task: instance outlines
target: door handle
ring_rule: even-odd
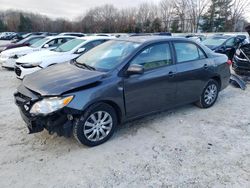
[[[175,72],[171,71],[168,73],[169,77],[172,77],[170,78],[174,77]]]
[[[203,69],[208,69],[208,65],[206,64],[205,63],[203,67],[205,68]]]

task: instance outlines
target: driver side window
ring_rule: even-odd
[[[146,71],[147,70],[154,69],[160,67],[170,65],[172,64],[172,60],[171,55],[169,43],[160,43],[162,44],[158,44],[147,47],[138,55],[132,60],[131,64],[135,64],[142,65]]]

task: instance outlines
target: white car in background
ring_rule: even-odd
[[[30,46],[20,47],[12,49],[6,50],[0,53],[0,63],[2,63],[2,67],[9,68],[14,68],[16,60],[20,57],[26,55],[30,53],[47,49],[54,49],[60,45],[66,42],[75,38],[77,38],[73,36],[51,36],[44,38],[36,42]]]
[[[82,37],[76,38],[61,45],[55,49],[53,50],[46,50],[32,53],[25,56],[21,57],[16,60],[15,71],[17,78],[22,79],[27,75],[42,69],[59,63],[63,63],[69,61],[78,57],[89,50],[102,43],[110,39],[110,37],[104,37],[90,36],[88,37]]]

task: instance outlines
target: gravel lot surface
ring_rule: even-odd
[[[40,187],[127,187],[223,187],[250,187],[250,89],[243,91],[230,86],[221,93],[215,106],[209,109],[200,109],[192,105],[187,105],[183,107],[147,117],[124,125],[119,128],[110,141],[102,145],[92,148],[85,147],[79,144],[73,139],[68,139],[54,135],[49,135],[46,131],[28,136],[26,128],[13,101],[13,93],[20,82],[15,77],[12,71],[0,69],[0,118],[0,188],[15,187],[19,188]]]

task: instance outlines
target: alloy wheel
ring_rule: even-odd
[[[113,120],[111,116],[108,112],[102,111],[98,111],[96,112],[91,114],[86,121],[83,127],[83,131],[86,138],[90,141],[99,141],[105,138],[110,132],[112,128],[113,124]]]
[[[213,103],[216,99],[218,90],[216,85],[214,84],[212,84],[208,86],[205,91],[204,96],[204,100],[207,105],[209,105]]]

